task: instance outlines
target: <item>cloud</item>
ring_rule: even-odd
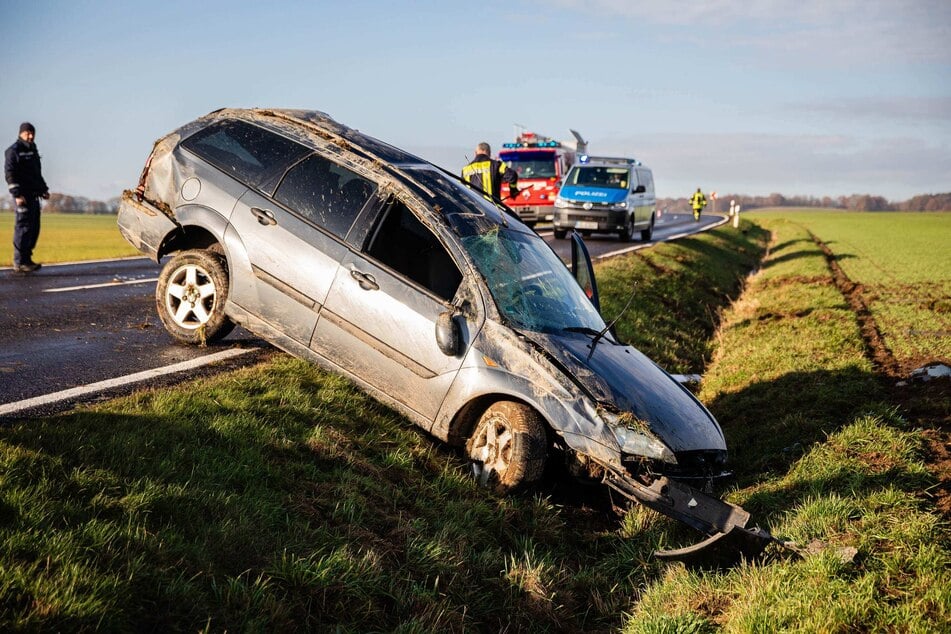
[[[636,147],[635,155],[653,169],[660,197],[677,197],[698,187],[762,196],[774,192],[790,195],[831,196],[864,193],[884,196],[893,201],[905,200],[916,194],[951,191],[951,148],[920,139],[894,138],[868,140],[842,135],[698,134],[653,134],[636,138],[594,139],[591,146],[600,148],[598,153],[623,155]]]
[[[803,112],[824,113],[842,116],[851,119],[856,117],[879,118],[883,119],[928,122],[951,122],[951,97],[892,97],[888,98],[841,99],[833,101],[793,104],[790,109]]]
[[[872,65],[883,62],[951,62],[951,4],[945,0],[842,0],[835,2],[820,0],[774,0],[755,2],[744,0],[715,0],[704,2],[657,3],[646,0],[545,0],[570,11],[614,17],[618,16],[663,27],[703,28],[703,37],[697,38],[697,44],[743,46],[779,56],[788,63],[798,65],[820,61],[825,64]]]

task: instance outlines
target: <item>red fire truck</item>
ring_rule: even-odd
[[[577,156],[586,153],[586,143],[577,131],[570,130],[576,140],[572,142],[562,142],[523,129],[516,131],[516,142],[504,143],[498,157],[518,174],[519,194],[512,198],[505,198],[504,202],[515,211],[528,226],[534,226],[537,222],[553,219],[553,203],[558,193],[561,181],[575,161]]]

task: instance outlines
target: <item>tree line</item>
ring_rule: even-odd
[[[118,197],[105,201],[94,200],[84,197],[51,192],[49,199],[43,202],[43,211],[53,213],[86,214],[117,214],[120,200]],[[13,208],[13,197],[0,197],[0,209],[11,212]]]
[[[891,202],[883,197],[866,194],[854,194],[850,196],[829,197],[795,196],[788,198],[778,193],[773,193],[767,196],[751,196],[740,194],[718,195],[717,211],[728,211],[732,200],[744,210],[750,210],[758,208],[793,207],[825,208],[862,211],[940,211],[951,210],[951,193],[917,195],[905,201]],[[657,207],[671,211],[687,211],[690,207],[688,197],[658,199]],[[707,193],[709,211],[712,202]]]

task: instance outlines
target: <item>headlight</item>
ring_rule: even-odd
[[[673,464],[677,464],[676,457],[669,448],[646,429],[646,423],[637,420],[633,415],[626,413],[619,415],[600,409],[599,414],[609,424],[613,431],[623,454],[641,456],[654,459]]]
[[[554,202],[554,206],[557,208],[568,208],[570,205],[568,201],[557,195]]]
[[[613,206],[617,209],[626,209],[628,205],[627,202],[619,202],[621,203],[617,203]]]

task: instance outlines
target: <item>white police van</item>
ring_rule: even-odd
[[[652,171],[633,158],[598,157],[582,156],[565,177],[555,203],[554,236],[562,240],[573,228],[586,235],[596,232],[618,233],[623,241],[631,240],[638,230],[642,241],[651,240],[656,217],[656,200]]]

